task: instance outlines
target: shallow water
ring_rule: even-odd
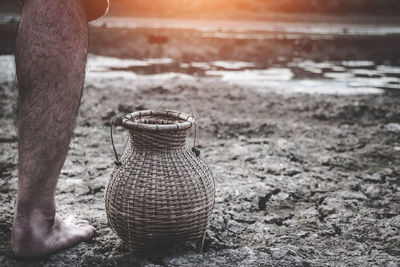
[[[378,65],[371,61],[314,62],[313,61],[296,59],[287,63],[285,67],[279,66],[259,69],[256,63],[249,62],[227,61],[177,63],[168,58],[138,60],[132,59],[123,59],[94,55],[89,55],[86,79],[96,86],[102,87],[109,86],[116,87],[116,82],[121,86],[133,86],[136,81],[162,83],[172,79],[192,80],[197,79],[216,79],[222,82],[241,86],[250,90],[257,90],[270,91],[278,93],[297,93],[351,95],[358,94],[376,94],[383,93],[385,89],[400,90],[400,66]],[[0,59],[0,82],[11,82],[15,81],[14,57],[10,55],[2,55]]]
[[[138,61],[91,55],[89,59],[89,77],[95,78],[99,73],[101,77],[128,79],[146,79],[150,80],[159,79],[170,79],[175,78],[182,79],[211,78],[250,89],[271,91],[281,93],[309,93],[346,95],[359,94],[381,94],[386,89],[400,89],[400,66],[377,65],[371,61],[316,62],[297,59],[287,63],[285,67],[280,66],[264,68],[258,68],[256,63],[249,62],[227,61],[176,63],[171,59],[157,59]],[[162,66],[164,71],[159,72],[155,71],[161,68],[146,68],[150,66]]]

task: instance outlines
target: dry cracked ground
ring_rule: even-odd
[[[67,160],[61,174],[57,195],[58,211],[63,216],[73,214],[80,218],[87,219],[97,228],[98,234],[89,241],[36,262],[19,261],[13,257],[9,244],[16,187],[17,140],[13,107],[15,99],[14,83],[1,83],[1,135],[0,192],[1,208],[0,265],[5,266],[132,266],[342,266],[398,266],[400,262],[400,124],[400,99],[398,95],[360,96],[346,97],[313,95],[279,95],[271,93],[253,92],[212,79],[202,78],[195,81],[172,79],[167,82],[125,86],[114,83],[114,87],[96,87],[93,81],[87,81],[77,124]],[[169,96],[180,94],[190,99],[197,111],[199,142],[203,157],[209,164],[214,173],[216,182],[216,202],[207,235],[203,254],[188,245],[163,256],[139,257],[128,252],[108,226],[104,206],[104,187],[114,165],[109,140],[109,121],[113,114],[155,107]],[[119,128],[117,141],[120,151],[127,132]],[[186,106],[176,100],[169,104],[173,109],[186,110]]]

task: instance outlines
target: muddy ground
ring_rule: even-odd
[[[400,260],[400,95],[393,90],[380,95],[343,96],[298,94],[280,94],[246,88],[210,77],[197,76],[193,79],[172,78],[167,80],[149,82],[141,81],[106,80],[101,74],[87,76],[77,123],[66,162],[60,176],[57,194],[58,211],[62,216],[73,215],[90,221],[97,228],[97,235],[91,240],[38,261],[20,261],[13,256],[9,245],[17,180],[17,137],[15,125],[15,111],[16,91],[14,82],[4,81],[0,83],[1,104],[0,109],[0,230],[0,266],[332,266],[399,266]],[[128,252],[108,226],[104,206],[104,187],[113,167],[113,158],[109,140],[109,124],[112,114],[156,107],[167,98],[176,95],[181,95],[191,100],[196,112],[198,136],[202,157],[209,163],[216,180],[216,203],[207,234],[203,253],[198,253],[191,245],[178,248],[171,253],[142,257]],[[163,56],[162,51],[177,51],[190,50],[187,46],[174,50],[162,48],[162,44],[143,46],[144,57],[137,56],[124,39],[129,37],[130,30],[125,30],[125,38],[115,38],[121,31],[103,35],[97,27],[91,34],[91,52],[112,56],[142,58]],[[375,56],[379,59],[398,61],[398,54],[390,56],[388,51],[396,49],[379,47],[374,51],[364,49],[353,55],[358,40],[351,40],[356,43],[346,52],[331,53],[337,57],[365,59]],[[271,44],[268,48],[276,54],[268,56],[264,50],[230,48],[238,57],[255,58],[262,63],[281,55]],[[238,60],[232,56],[218,54],[226,50],[210,44],[201,54],[199,48],[191,49],[205,60],[214,60],[213,56]],[[316,56],[328,53],[309,50],[319,46],[318,41],[296,51]],[[116,140],[121,151],[126,131],[118,129]],[[186,106],[178,101],[173,101],[169,104],[172,109],[187,111]],[[185,33],[194,47],[197,39],[189,38],[192,33]],[[284,52],[290,55],[297,49],[287,48]],[[131,37],[130,42],[136,47],[138,41]],[[147,31],[144,40],[151,41]],[[379,58],[379,51],[387,51]],[[293,47],[302,43],[293,41]],[[197,55],[188,55],[191,61]],[[368,57],[362,54],[375,53]],[[176,58],[170,53],[166,57]],[[383,41],[374,39],[371,43]]]

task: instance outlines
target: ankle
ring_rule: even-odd
[[[16,217],[23,216],[29,216],[33,214],[45,216],[43,217],[54,217],[55,215],[55,202],[54,198],[40,199],[39,198],[34,200],[30,199],[30,200],[18,198],[15,205],[15,215]]]

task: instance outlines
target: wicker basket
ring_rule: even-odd
[[[215,188],[211,171],[198,155],[188,148],[186,144],[186,138],[194,122],[194,118],[186,114],[174,111],[149,110],[145,111],[135,112],[117,119],[115,124],[123,126],[129,130],[130,138],[130,145],[122,155],[121,160],[117,162],[106,189],[106,211],[111,228],[125,243],[133,252],[146,248],[165,245],[169,246],[172,242],[176,242],[201,240],[204,234],[213,208]]]

